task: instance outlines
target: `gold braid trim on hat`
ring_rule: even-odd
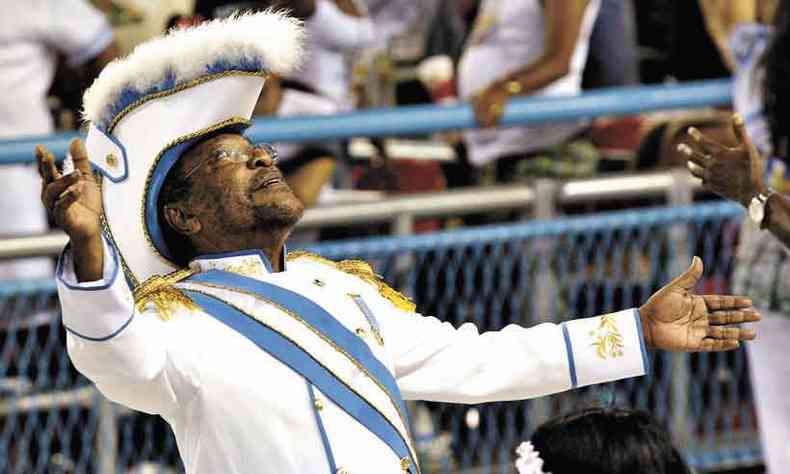
[[[156,168],[166,152],[175,146],[182,143],[214,132],[233,125],[245,125],[249,126],[251,122],[243,117],[232,117],[207,127],[193,132],[180,137],[170,142],[159,152],[151,165],[146,176],[140,210],[140,217],[142,224],[143,233],[147,244],[152,253],[161,261],[171,267],[177,267],[177,265],[161,253],[154,243],[150,235],[147,223],[147,208],[146,203]]]
[[[104,234],[110,242],[118,256],[123,272],[129,282],[135,287],[139,286],[139,281],[135,275],[128,266],[125,259],[116,242],[114,236],[106,218],[103,207],[103,201],[102,204],[102,210],[100,216],[100,224],[104,232]],[[103,200],[104,196],[103,191],[103,179],[97,177],[96,182]]]
[[[409,312],[415,312],[417,306],[409,298],[400,292],[394,289],[384,282],[381,276],[376,274],[372,267],[368,262],[361,260],[345,260],[336,262],[313,253],[305,251],[294,251],[288,253],[287,261],[303,258],[311,259],[338,269],[339,270],[357,277],[368,283],[374,285],[382,296],[391,302],[399,309]]]
[[[128,105],[114,117],[107,128],[107,134],[112,134],[115,128],[124,117],[134,110],[150,101],[169,96],[190,88],[195,87],[210,81],[230,76],[256,76],[266,78],[270,75],[266,70],[256,71],[229,70],[210,74],[193,79],[166,90],[146,95]],[[250,121],[241,117],[233,117],[214,125],[178,138],[170,142],[160,151],[149,170],[144,187],[143,200],[141,214],[145,239],[149,247],[160,261],[170,266],[175,266],[173,262],[163,256],[156,247],[151,240],[145,218],[145,204],[153,172],[162,156],[167,150],[180,143],[231,125],[241,124],[250,125]],[[126,276],[136,288],[140,287],[138,279],[127,263],[114,238],[111,228],[102,212],[102,225],[108,237],[118,253],[122,267]],[[98,179],[99,187],[103,199],[104,194],[102,188],[103,179]]]
[[[171,88],[158,92],[151,93],[143,96],[125,107],[120,112],[116,114],[107,127],[107,133],[111,134],[120,121],[127,115],[134,110],[150,101],[169,96],[190,88],[221,78],[231,76],[256,76],[266,78],[270,75],[266,70],[257,71],[229,70],[220,72],[206,75],[190,80],[186,81]]]
[[[193,275],[195,271],[189,268],[185,268],[164,276],[158,275],[151,277],[135,289],[133,294],[136,308],[141,313],[149,303],[154,305],[158,315],[161,319],[167,321],[171,319],[177,310],[196,310],[200,308],[187,296],[173,285]]]

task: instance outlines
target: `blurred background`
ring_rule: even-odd
[[[56,259],[66,240],[40,208],[40,186],[33,163],[33,144],[43,142],[61,158],[71,137],[79,133],[81,94],[105,64],[154,35],[239,11],[284,6],[306,22],[308,59],[299,73],[269,80],[258,103],[251,139],[278,143],[281,167],[298,196],[310,207],[289,248],[307,248],[331,258],[364,258],[387,280],[415,300],[420,311],[454,323],[475,322],[482,330],[595,315],[637,305],[699,255],[707,265],[700,292],[731,292],[736,274],[743,209],[701,191],[675,147],[689,125],[722,140],[733,141],[729,125],[733,97],[731,77],[753,43],[731,41],[739,25],[769,22],[778,1],[633,0],[364,0],[266,1],[178,0],[3,0],[0,4],[0,218],[0,473],[183,473],[173,436],[163,420],[126,410],[105,400],[68,362],[52,276]],[[426,473],[511,473],[515,447],[550,415],[590,404],[644,408],[664,424],[691,464],[701,472],[764,473],[752,377],[745,347],[735,352],[711,355],[653,354],[649,376],[528,401],[468,406],[434,403],[411,403],[413,427]],[[498,127],[481,129],[468,102],[477,101],[478,112],[505,112]]]

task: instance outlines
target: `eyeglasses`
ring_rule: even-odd
[[[181,179],[185,180],[192,176],[196,171],[208,162],[219,164],[222,163],[246,163],[256,154],[261,151],[265,154],[272,160],[273,164],[277,164],[278,158],[278,151],[274,145],[266,143],[262,143],[253,146],[246,152],[236,149],[221,148],[214,151],[206,158],[195,165],[183,174]]]

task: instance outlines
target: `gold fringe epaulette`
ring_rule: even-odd
[[[136,288],[133,293],[136,310],[143,311],[148,304],[153,304],[159,317],[166,321],[170,319],[179,310],[185,309],[190,310],[198,310],[197,305],[187,296],[173,285],[189,277],[194,274],[193,270],[186,268],[164,276],[157,275],[150,278],[141,285]]]
[[[336,262],[313,253],[304,251],[288,252],[287,261],[291,261],[301,258],[308,258],[336,268],[339,270],[357,277],[375,286],[383,297],[387,299],[400,309],[409,312],[415,312],[416,306],[409,298],[385,283],[381,276],[376,274],[372,267],[369,263],[362,260],[345,260]]]

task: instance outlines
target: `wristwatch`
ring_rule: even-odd
[[[769,188],[765,192],[756,194],[751,200],[748,207],[748,215],[751,220],[762,228],[765,226],[765,208],[768,200],[775,192],[774,190]]]

